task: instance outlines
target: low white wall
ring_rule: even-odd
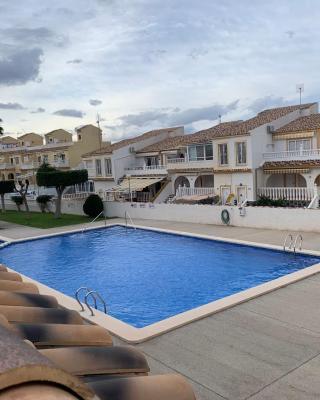
[[[320,210],[304,209],[277,208],[261,207],[245,207],[245,216],[241,216],[239,208],[234,206],[189,205],[165,204],[133,203],[132,207],[130,203],[110,202],[105,202],[106,213],[108,217],[124,217],[125,211],[127,211],[133,219],[147,219],[194,223],[222,225],[221,216],[222,210],[227,209],[230,214],[230,224],[231,226],[287,230],[300,231],[320,232]]]
[[[71,199],[73,200],[62,200],[62,213],[67,214],[84,215],[83,210],[83,205],[85,200],[77,200]],[[28,203],[30,211],[39,212],[40,212],[40,209],[36,201],[37,200],[32,200],[28,199]],[[15,203],[10,200],[6,200],[5,202],[5,206],[7,210],[17,210],[17,207]],[[53,213],[55,209],[55,204],[51,203],[50,209]],[[21,206],[21,210],[25,210],[25,206]]]

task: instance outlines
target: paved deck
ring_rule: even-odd
[[[153,373],[181,373],[190,380],[196,392],[198,400],[232,399],[269,400],[273,399],[308,400],[320,398],[320,275],[317,275],[183,327],[137,346],[146,354]],[[287,232],[241,228],[139,220],[134,223],[157,227],[271,244],[281,245]],[[1,230],[0,235],[15,238],[58,232],[61,228],[45,230],[10,226],[8,230]],[[320,234],[312,233],[304,233],[304,248],[320,251]],[[65,227],[63,231],[80,228],[79,226]],[[111,223],[119,221],[115,219]]]

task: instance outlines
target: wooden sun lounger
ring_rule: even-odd
[[[134,377],[111,379],[87,382],[87,384],[101,399],[120,400],[196,400],[192,387],[181,375],[159,375],[157,376]]]
[[[32,283],[20,282],[16,281],[4,280],[0,280],[0,291],[22,292],[25,293],[34,293],[39,294],[39,291],[36,285]]]
[[[20,274],[13,272],[1,271],[0,269],[0,280],[2,280],[17,281],[22,282],[22,279]]]
[[[10,324],[15,332],[20,335],[21,338],[29,340],[38,348],[41,348],[55,346],[59,347],[68,346],[112,346],[112,338],[108,331],[101,327],[94,325],[53,324],[38,324],[18,323],[16,324]]]
[[[28,307],[20,306],[0,305],[0,314],[4,315],[9,322],[20,323],[43,323],[66,324],[77,324],[81,325],[84,324],[84,321],[78,312],[66,309],[52,308]]]
[[[0,290],[0,305],[20,306],[29,307],[37,307],[54,308],[58,308],[58,303],[55,297],[51,296],[31,293],[16,292],[12,292],[3,290]]]
[[[146,359],[144,355],[133,347],[127,346],[101,347],[88,346],[86,347],[78,347],[46,349],[40,350],[41,354],[47,357],[55,364],[70,373],[77,376],[98,375],[105,374],[109,375],[118,374],[147,374],[150,370]]]

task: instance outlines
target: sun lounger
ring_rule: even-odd
[[[58,307],[58,303],[55,297],[51,296],[31,293],[13,292],[6,291],[4,290],[0,290],[0,305],[22,306],[27,307],[37,307],[56,308]]]
[[[0,271],[8,271],[6,266],[2,264],[0,264]]]
[[[13,330],[20,335],[21,338],[30,340],[37,348],[41,348],[55,346],[59,347],[68,346],[112,346],[112,338],[108,331],[101,327],[94,325],[53,324],[38,324],[18,323],[16,324],[12,323]]]
[[[108,374],[147,374],[150,370],[148,364],[144,355],[133,347],[126,346],[100,347],[89,346],[85,347],[74,347],[64,348],[44,349],[39,351],[58,366],[64,369],[71,374],[80,376]]]
[[[39,293],[39,291],[36,285],[32,283],[20,282],[16,281],[2,280],[0,282],[0,291],[22,292],[27,293]]]
[[[31,307],[4,305],[0,305],[0,314],[4,315],[9,322],[30,323],[43,323],[66,324],[83,324],[84,322],[80,314],[76,311],[69,310],[65,309],[53,308],[49,308]]]
[[[181,375],[159,375],[157,376],[134,377],[100,380],[86,383],[101,399],[120,400],[196,400],[191,386]]]
[[[0,280],[4,280],[17,281],[22,282],[22,279],[20,274],[13,272],[1,271],[0,269]]]

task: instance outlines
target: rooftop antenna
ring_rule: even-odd
[[[102,132],[100,126],[100,117],[99,113],[97,113],[96,122],[98,127],[100,131],[100,135],[99,137],[100,139],[99,138],[100,150],[102,147]]]
[[[218,115],[219,124],[221,124],[222,118],[221,114]]]
[[[299,103],[301,107],[302,101],[301,102],[302,98],[302,92],[304,92],[304,85],[302,82],[301,84],[297,84],[296,87],[296,92],[300,93],[299,94],[299,99],[300,103]]]

